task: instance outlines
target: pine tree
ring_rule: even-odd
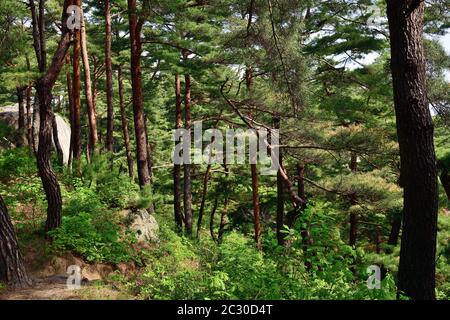
[[[399,291],[416,300],[429,299],[435,299],[435,270],[438,200],[437,175],[436,162],[433,139],[433,125],[426,97],[423,93],[426,92],[425,73],[425,61],[422,36],[423,20],[425,5],[424,1],[387,1],[391,46],[392,72],[394,88],[394,96],[397,119],[397,127],[401,160],[401,177],[404,190],[404,219],[400,259],[398,287]]]

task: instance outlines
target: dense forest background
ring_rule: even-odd
[[[84,267],[83,278],[91,284],[71,294],[81,299],[405,299],[450,299],[450,57],[447,49],[450,1],[294,0],[94,0],[1,0],[0,7],[0,107],[0,131],[0,281],[0,298],[41,298],[57,285],[48,279],[64,273],[70,264]],[[260,174],[261,164],[173,164],[174,129],[190,129],[199,122],[206,129],[280,129],[280,145],[269,147],[278,149],[281,169],[274,176]],[[366,283],[375,266],[379,267],[381,284],[374,288]],[[74,298],[62,291],[46,298]],[[214,139],[204,138],[202,149],[207,151]],[[78,12],[72,5],[83,9],[80,25],[76,26]],[[70,128],[68,136],[61,135],[65,123]],[[13,121],[4,120],[7,112]]]

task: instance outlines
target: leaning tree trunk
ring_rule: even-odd
[[[137,156],[137,163],[140,188],[143,188],[150,185],[151,180],[148,165],[147,140],[145,129],[145,123],[142,90],[142,82],[141,59],[142,47],[141,32],[143,23],[137,16],[137,7],[136,0],[128,0],[130,34],[131,50],[131,70],[133,105],[135,129]]]
[[[425,59],[423,45],[423,19],[425,7],[425,1],[415,0],[387,0],[387,11],[389,23],[391,48],[391,62],[398,137],[400,149],[402,182],[404,189],[404,218],[398,278],[398,291],[416,300],[429,299],[435,299],[435,272],[438,207],[438,194],[437,167],[433,139],[434,129],[426,94],[426,84]]]
[[[52,89],[64,64],[68,49],[71,43],[69,31],[65,23],[68,16],[66,12],[68,7],[72,1],[65,0],[64,3],[62,18],[62,35],[55,53],[50,67],[42,77],[36,81],[36,89],[39,102],[40,127],[39,136],[39,143],[37,157],[38,172],[42,181],[48,205],[47,212],[46,231],[52,230],[60,226],[61,222],[62,201],[60,187],[55,174],[52,169],[51,163],[52,131],[53,114],[51,105],[52,99]]]
[[[41,178],[48,203],[46,227],[44,228],[48,231],[55,229],[60,226],[61,222],[62,200],[60,187],[55,174],[52,169],[51,162],[52,137],[53,133],[53,123],[54,115],[52,111],[51,103],[52,99],[51,88],[42,78],[36,83],[36,89],[38,93],[40,106],[40,123],[39,140],[37,161],[39,174]]]
[[[174,201],[174,215],[177,231],[182,232],[183,222],[181,208],[181,199],[182,201],[181,192],[181,165],[175,163],[173,171]],[[182,128],[182,108],[181,85],[180,76],[177,74],[175,77],[175,84],[176,106],[176,111],[175,109],[176,116],[176,120],[175,129],[178,130]],[[181,137],[180,140],[175,142],[175,144],[181,143]]]
[[[9,286],[15,288],[22,288],[31,285],[31,282],[27,274],[22,257],[19,251],[19,246],[10,217],[9,217],[7,209],[1,196],[0,197],[0,281],[4,282]]]
[[[110,9],[111,9],[109,0],[104,0],[105,18],[105,58],[106,80],[107,122],[107,131],[105,145],[106,143],[106,150],[109,152],[113,152],[113,134],[114,126],[113,93],[112,64],[111,41],[111,18]]]

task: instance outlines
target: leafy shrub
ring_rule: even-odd
[[[88,262],[108,262],[117,263],[131,260],[132,256],[127,243],[120,240],[117,225],[113,222],[108,220],[108,216],[100,215],[95,218],[90,214],[85,212],[81,212],[76,215],[63,217],[63,221],[61,227],[48,233],[54,239],[52,243],[52,249],[59,252],[69,251],[70,250],[79,254],[85,258]]]
[[[36,163],[34,157],[30,155],[29,150],[25,148],[18,148],[4,151],[0,155],[0,178],[19,177],[26,177],[36,173]]]
[[[93,262],[109,262],[116,263],[130,261],[133,257],[133,253],[130,247],[131,237],[121,236],[119,224],[119,219],[114,211],[110,210],[102,202],[99,195],[92,189],[81,185],[76,187],[74,191],[65,194],[66,204],[63,210],[63,219],[61,227],[49,233],[53,238],[52,249],[55,251],[72,251],[81,255],[88,261]]]
[[[272,239],[276,235],[269,233],[264,240],[266,253],[260,253],[255,249],[253,241],[237,232],[227,234],[222,245],[218,246],[208,240],[194,241],[179,237],[163,221],[160,225],[162,242],[159,247],[153,248],[146,253],[146,271],[138,278],[134,287],[140,297],[146,299],[192,299],[196,300],[211,299],[292,300],[321,299],[395,299],[396,295],[394,281],[390,275],[383,281],[381,290],[369,290],[366,285],[367,275],[361,273],[361,277],[355,281],[351,268],[353,259],[343,257],[348,246],[343,245],[341,254],[337,248],[342,245],[338,242],[331,251],[325,252],[317,250],[314,262],[321,268],[308,271],[305,267],[306,256],[296,238],[296,232],[289,231],[292,243],[290,249],[274,248]],[[314,214],[323,215],[322,208]],[[325,244],[325,240],[318,239],[319,243]],[[321,236],[316,231],[315,236]],[[348,253],[354,251],[349,249]]]
[[[105,210],[105,206],[101,202],[99,197],[95,190],[81,186],[78,186],[74,192],[69,192],[65,197],[66,201],[66,205],[64,208],[64,214],[69,216],[73,216],[78,214],[83,211],[92,215],[98,214],[104,210]]]

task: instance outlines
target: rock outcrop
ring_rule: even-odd
[[[159,240],[159,227],[158,223],[154,217],[147,210],[143,209],[137,209],[133,210],[126,210],[121,212],[120,216],[124,219],[126,228],[130,231],[134,233],[139,243],[158,242]]]
[[[70,125],[60,116],[56,113],[56,119],[58,135],[59,141],[61,145],[63,152],[63,160],[64,164],[67,164],[69,159],[70,145],[70,140],[71,132]],[[8,126],[15,129],[18,129],[19,115],[18,109],[18,105],[13,105],[15,106],[0,107],[0,123],[6,124]],[[15,141],[8,141],[8,147],[14,147]],[[35,135],[36,142],[38,140],[38,136],[39,130],[36,130]],[[39,128],[39,119],[36,119],[36,128]],[[30,111],[33,112],[33,110]]]

